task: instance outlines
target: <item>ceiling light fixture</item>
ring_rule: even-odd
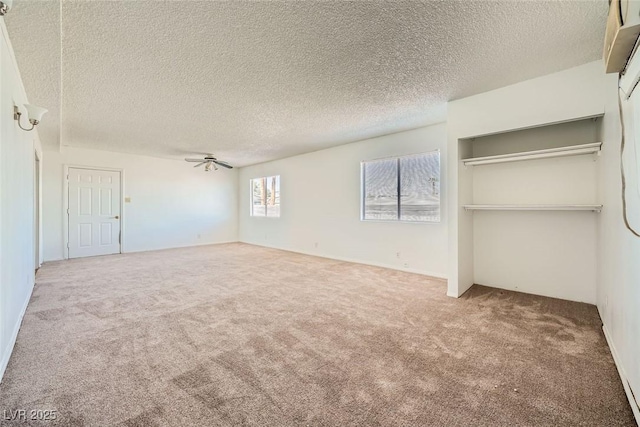
[[[13,0],[1,0],[0,3],[0,16],[4,16],[11,8],[13,3]]]
[[[228,169],[233,169],[233,167],[226,162],[217,159],[210,154],[206,154],[204,158],[186,158],[185,161],[193,163],[198,163],[193,167],[196,168],[205,165],[204,171],[208,172],[212,170],[212,169],[217,171],[218,167],[216,166],[221,166]]]
[[[44,108],[28,104],[23,104],[27,111],[27,116],[29,121],[33,126],[29,129],[23,128],[20,123],[20,119],[22,114],[19,110],[17,106],[14,106],[14,120],[18,121],[18,124],[20,128],[26,131],[30,131],[34,129],[36,125],[38,125],[41,120],[43,115],[49,111]]]

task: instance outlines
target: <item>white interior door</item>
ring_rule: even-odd
[[[103,255],[120,253],[121,205],[121,175],[119,171],[113,171],[78,168],[69,168],[68,178],[69,182],[68,188],[69,192],[68,202],[69,238],[68,242],[69,258]]]

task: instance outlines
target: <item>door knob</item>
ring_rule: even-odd
[[[119,218],[118,214],[117,216],[113,217],[115,219],[119,219]]]

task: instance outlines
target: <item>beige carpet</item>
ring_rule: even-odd
[[[510,426],[635,425],[593,306],[475,286],[460,300],[445,297],[446,283],[423,276],[240,244],[222,245],[82,259],[45,264],[38,274],[37,284],[0,391],[0,416],[18,410],[56,410],[56,422],[1,421],[1,425],[128,426]]]

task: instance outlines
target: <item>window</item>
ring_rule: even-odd
[[[362,220],[368,220],[429,222],[440,222],[440,153],[436,151],[428,153],[364,162],[362,164]]]
[[[251,209],[250,216],[280,217],[280,176],[271,176],[269,177],[256,178],[250,180],[251,190]]]

